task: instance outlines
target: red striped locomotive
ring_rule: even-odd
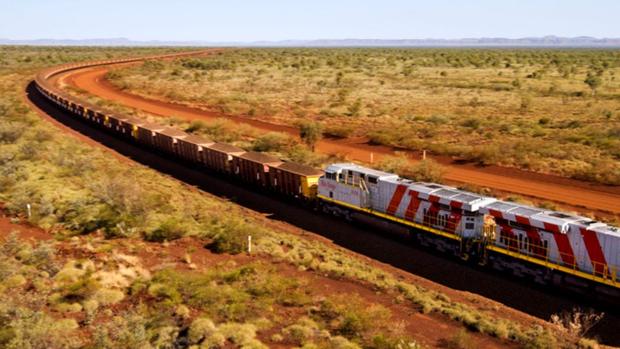
[[[417,239],[427,241],[433,236],[432,242],[438,249],[451,251],[465,259],[475,258],[480,264],[487,264],[498,270],[512,270],[516,275],[528,277],[539,283],[565,284],[572,288],[583,291],[594,287],[597,292],[620,297],[620,277],[619,273],[620,257],[620,229],[582,217],[530,207],[479,195],[439,184],[415,182],[387,173],[348,163],[330,165],[319,181],[318,198],[326,203],[323,208],[329,212],[347,217],[354,212],[360,212],[415,228]]]
[[[314,203],[325,211],[350,219],[360,214],[404,227],[422,245],[453,253],[465,259],[500,270],[509,270],[513,273],[543,284],[561,284],[580,292],[609,296],[616,302],[620,301],[620,280],[618,275],[620,262],[620,231],[616,228],[582,217],[515,204],[437,184],[415,182],[387,173],[352,164],[332,164],[323,171],[300,164],[285,161],[263,154],[252,152],[224,143],[217,143],[201,137],[102,109],[67,94],[52,84],[48,78],[69,70],[105,64],[135,61],[139,59],[127,59],[57,67],[39,73],[34,85],[47,99],[72,115],[120,138],[165,154],[176,159],[239,181],[252,188],[297,200]]]

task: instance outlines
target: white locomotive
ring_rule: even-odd
[[[591,287],[606,286],[600,292],[620,295],[620,229],[583,217],[526,206],[459,190],[452,187],[431,183],[416,182],[388,173],[349,163],[341,163],[328,166],[318,184],[318,198],[322,201],[325,210],[348,217],[353,212],[361,212],[410,227],[415,236],[424,240],[429,234],[439,238],[434,240],[444,251],[448,248],[467,259],[475,256],[480,263],[490,263],[495,269],[510,269],[516,274],[529,277],[541,283],[565,283],[585,290]]]

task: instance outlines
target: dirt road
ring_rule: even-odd
[[[607,186],[559,177],[493,166],[487,167],[479,167],[469,164],[462,165],[451,163],[449,159],[439,159],[446,167],[445,180],[455,183],[465,183],[497,190],[555,202],[584,210],[592,210],[620,214],[620,186]],[[233,116],[186,106],[172,102],[145,98],[118,89],[105,80],[105,75],[110,68],[105,66],[75,71],[59,78],[59,82],[67,83],[104,99],[115,101],[126,106],[142,110],[149,113],[162,116],[172,116],[189,120],[201,119],[206,120],[224,117],[239,123],[247,124],[264,131],[278,131],[297,136],[298,130],[293,127],[282,125],[276,125],[240,116]],[[317,144],[317,151],[330,154],[341,154],[352,160],[369,162],[371,158],[376,162],[386,155],[393,155],[397,150],[389,147],[372,145],[359,141],[324,139]],[[409,154],[415,158],[414,153]]]

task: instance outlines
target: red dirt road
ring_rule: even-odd
[[[450,182],[465,183],[559,203],[582,209],[599,211],[620,215],[620,187],[601,185],[549,175],[537,174],[519,170],[493,166],[481,168],[470,164],[463,165],[453,164],[447,159],[440,159],[446,169],[445,179]],[[278,131],[297,136],[299,131],[293,127],[273,124],[240,116],[232,116],[165,101],[146,98],[119,90],[105,80],[105,75],[110,67],[97,67],[89,69],[74,71],[60,78],[59,81],[70,84],[96,96],[153,114],[167,117],[172,116],[189,120],[201,119],[205,120],[223,117],[239,123],[247,124],[264,131]],[[345,155],[348,159],[369,162],[372,154],[375,162],[387,155],[393,155],[397,150],[389,147],[370,145],[361,141],[323,139],[317,145],[317,151],[324,153]],[[411,156],[416,156],[412,151]]]

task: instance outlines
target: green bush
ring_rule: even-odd
[[[346,138],[352,135],[354,131],[353,127],[349,126],[341,125],[327,125],[324,130],[323,133],[325,136],[337,138]]]
[[[182,222],[178,218],[169,218],[162,222],[158,227],[151,231],[146,232],[144,237],[148,241],[160,242],[167,241],[171,241],[180,238],[184,236],[186,232],[186,228]]]
[[[193,120],[190,124],[185,130],[186,132],[191,133],[196,133],[200,131],[205,129],[207,126],[204,121],[200,120]]]
[[[398,154],[400,155],[385,157],[382,161],[378,163],[377,167],[384,171],[398,174],[404,177],[417,181],[432,182],[441,183],[445,172],[444,168],[434,160],[430,159],[421,160],[414,163],[405,154]]]
[[[278,132],[270,132],[261,136],[254,140],[252,146],[252,150],[260,152],[278,152],[289,147],[294,142],[288,135]]]
[[[215,230],[217,232],[213,238],[213,242],[208,246],[216,253],[223,253],[238,254],[248,250],[248,236],[251,235],[256,242],[261,235],[261,231],[257,229],[252,229],[244,222],[240,220],[228,220],[217,226]]]
[[[457,332],[445,342],[445,347],[449,349],[474,349],[475,347],[474,343],[472,339],[466,330],[462,329]]]

